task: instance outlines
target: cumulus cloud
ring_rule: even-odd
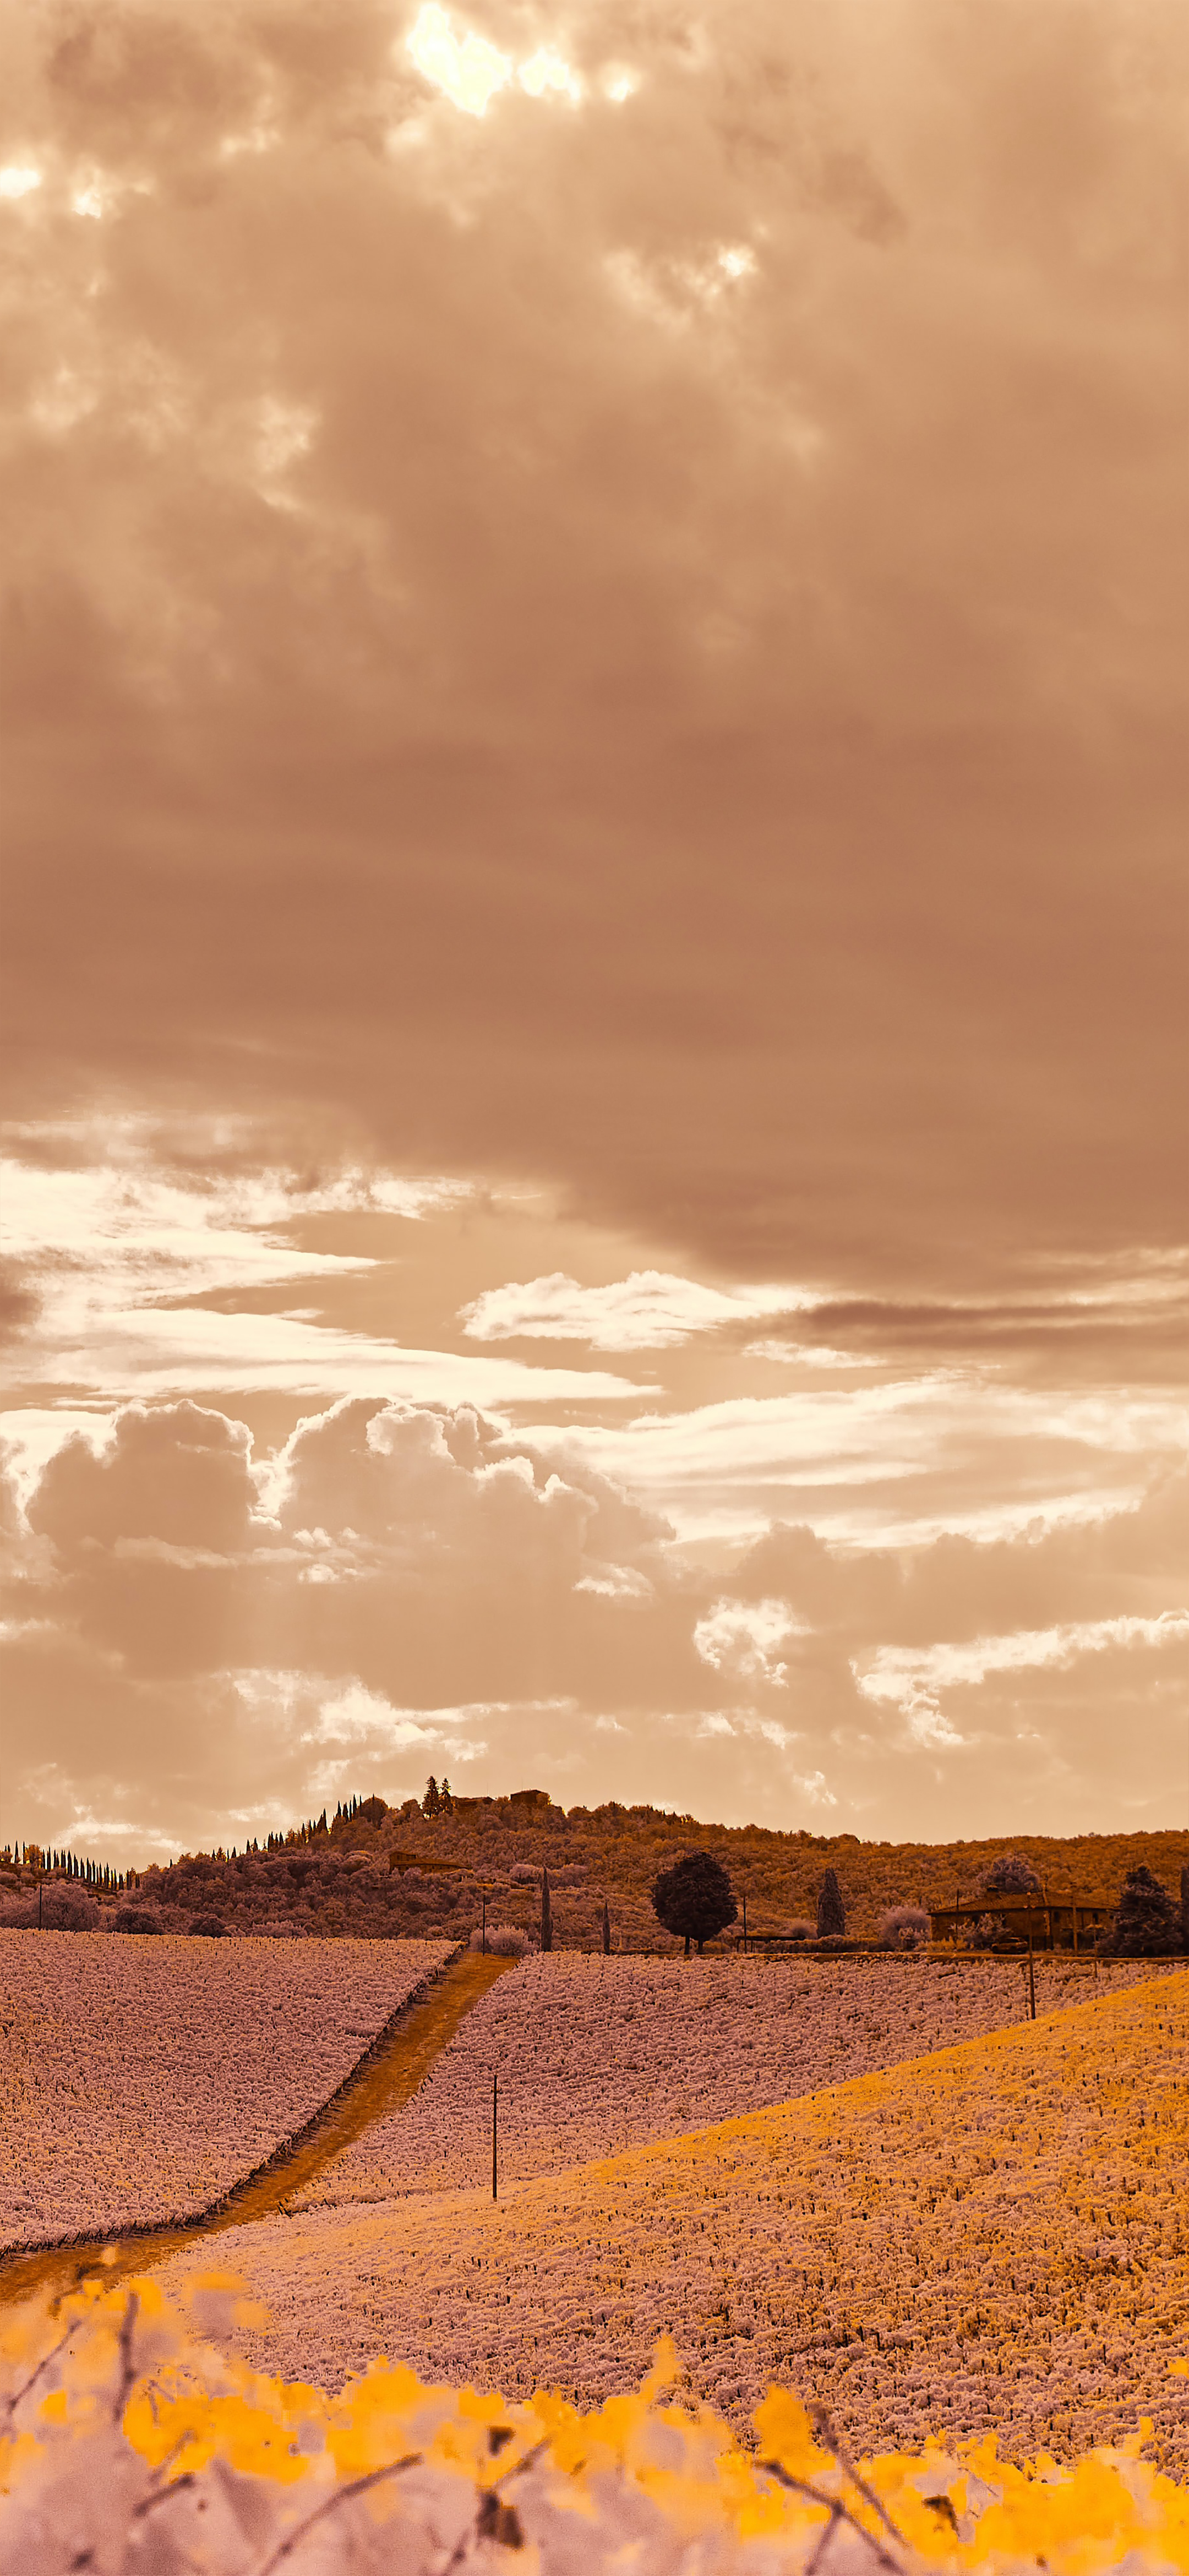
[[[800,1626],[787,1603],[773,1598],[750,1602],[722,1598],[694,1626],[694,1644],[699,1657],[716,1670],[781,1688],[788,1680],[787,1664],[776,1659],[774,1651]]]
[[[4,1684],[11,1783],[48,1841],[69,1841],[80,1815],[133,1818],[136,1849],[225,1836],[227,1808],[277,1821],[359,1785],[399,1798],[434,1769],[465,1763],[474,1785],[499,1789],[527,1772],[567,1802],[618,1792],[671,1803],[675,1763],[686,1802],[708,1814],[834,1815],[862,1830],[954,1829],[946,1766],[977,1762],[980,1802],[1004,1798],[1003,1822],[1095,1814],[1104,1788],[1159,1815],[1180,1721],[1166,1682],[1184,1651],[1182,1480],[1169,1480],[1130,1515],[981,1545],[954,1535],[913,1550],[838,1550],[809,1529],[774,1530],[737,1560],[732,1585],[674,1545],[664,1521],[583,1461],[566,1464],[471,1408],[404,1408],[373,1399],[343,1402],[302,1421],[273,1458],[259,1457],[248,1427],[213,1406],[122,1407],[103,1441],[79,1433],[44,1462],[22,1517],[13,1488],[7,1505]],[[1127,1748],[1141,1725],[1152,1765],[1139,1776]],[[1027,1612],[1039,1600],[1059,1612],[1044,1628]]]

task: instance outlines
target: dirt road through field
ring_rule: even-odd
[[[411,2098],[469,2011],[514,1960],[467,1951],[443,1970],[421,2001],[407,2007],[388,2036],[369,2051],[332,2100],[294,2141],[279,2148],[263,2167],[239,2183],[211,2210],[179,2223],[5,2256],[0,2262],[0,2305],[11,2305],[34,2296],[56,2298],[98,2270],[112,2282],[126,2273],[143,2271],[192,2245],[285,2210],[291,2194],[310,2182],[377,2119]]]

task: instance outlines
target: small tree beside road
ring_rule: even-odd
[[[690,1955],[691,1940],[701,1956],[705,1943],[737,1919],[738,1909],[727,1872],[711,1853],[701,1850],[688,1855],[656,1877],[652,1891],[652,1905],[658,1920],[666,1930],[684,1939],[686,1958]]]

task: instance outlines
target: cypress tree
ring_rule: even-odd
[[[1177,1952],[1182,1945],[1181,1926],[1171,1894],[1144,1864],[1140,1864],[1126,1876],[1110,1933],[1103,1947],[1106,1954],[1120,1956],[1158,1956]]]
[[[831,1867],[825,1871],[817,1906],[817,1930],[819,1939],[844,1935],[846,1926],[845,1911],[836,1871]]]

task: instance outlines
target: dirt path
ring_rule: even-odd
[[[97,2270],[109,2281],[151,2268],[201,2239],[215,2237],[284,2209],[290,2194],[312,2180],[377,2118],[410,2100],[468,2012],[514,1960],[467,1952],[445,1968],[427,1995],[403,2014],[397,2027],[374,2053],[370,2051],[337,2095],[292,2145],[280,2147],[264,2166],[238,2184],[212,2209],[182,2222],[0,2257],[0,2305],[11,2305],[34,2296],[58,2298]]]

